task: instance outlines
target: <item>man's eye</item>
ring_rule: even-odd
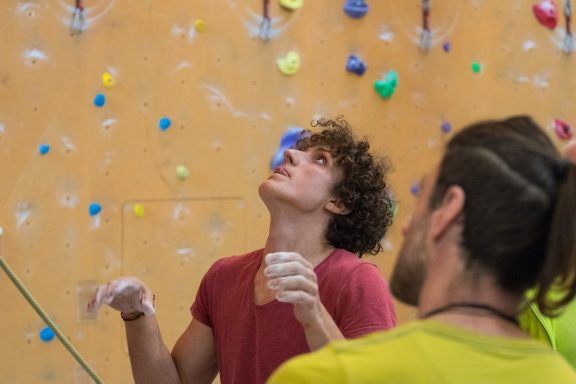
[[[321,154],[318,158],[318,162],[323,165],[326,165],[327,164],[327,160],[326,156],[322,155]]]

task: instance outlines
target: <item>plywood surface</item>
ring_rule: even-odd
[[[370,10],[363,19],[352,19],[342,11],[343,0],[307,0],[299,11],[287,11],[271,0],[272,31],[268,43],[258,39],[262,1],[210,0],[181,1],[84,0],[86,31],[72,36],[70,30],[74,0],[0,1],[0,180],[0,223],[5,233],[2,240],[2,255],[106,383],[132,382],[121,323],[117,313],[104,309],[94,319],[82,309],[92,286],[129,273],[146,280],[157,293],[160,326],[170,345],[189,320],[188,310],[201,277],[214,259],[262,247],[268,226],[267,211],[257,196],[257,186],[270,172],[269,164],[283,133],[292,125],[307,127],[314,117],[344,115],[360,135],[368,136],[375,150],[390,157],[395,167],[391,180],[399,206],[395,224],[385,242],[386,251],[372,259],[387,278],[401,242],[400,227],[408,218],[414,199],[409,189],[438,158],[448,136],[440,127],[447,122],[455,129],[477,119],[529,112],[544,126],[557,117],[575,123],[575,58],[560,51],[564,36],[563,19],[555,30],[547,30],[534,20],[530,1],[431,0],[432,47],[427,53],[418,48],[422,17],[420,1],[369,1]],[[1,325],[0,374],[1,383],[81,383],[90,381],[57,340],[45,344],[37,334],[45,326],[4,275],[0,274]],[[373,90],[373,83],[392,69],[399,73],[399,85],[391,98],[384,100]],[[301,55],[301,68],[294,76],[284,76],[276,67],[276,61],[292,49]],[[349,54],[360,56],[369,66],[363,77],[345,71]],[[415,316],[410,309],[399,306],[399,319],[404,323]],[[113,75],[115,84],[107,89],[101,81],[105,71]],[[105,105],[97,108],[92,102],[98,93],[106,97]],[[138,218],[132,209],[136,203],[144,206],[144,215]],[[158,127],[163,116],[173,123],[166,131]],[[102,212],[90,217],[89,205],[99,204]],[[188,178],[178,177],[177,166],[187,167]],[[195,30],[197,19],[205,22],[205,32]],[[51,146],[47,154],[38,153],[41,143]],[[472,72],[472,63],[480,64],[480,73]]]

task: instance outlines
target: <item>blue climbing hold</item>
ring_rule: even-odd
[[[350,55],[347,62],[346,68],[348,72],[351,72],[361,76],[364,74],[367,68],[366,64],[359,58],[358,57],[354,55]]]
[[[450,52],[451,48],[451,43],[449,42],[445,42],[442,47],[445,52]]]
[[[360,18],[364,16],[368,11],[368,5],[362,0],[347,0],[344,6],[344,12],[349,16],[353,18]]]
[[[42,156],[43,155],[47,154],[50,150],[50,145],[46,144],[40,144],[39,147],[39,152]]]
[[[446,121],[442,123],[441,128],[442,132],[446,133],[446,134],[451,132],[452,128],[452,125],[447,121]]]
[[[102,208],[100,204],[96,203],[91,203],[89,207],[89,212],[90,216],[95,216],[99,214],[101,212]]]
[[[54,339],[55,335],[55,334],[51,328],[47,326],[45,326],[39,333],[40,339],[45,342],[49,342]]]
[[[98,93],[94,98],[94,105],[97,107],[102,107],[105,105],[106,101],[105,95]]]
[[[293,148],[301,137],[304,131],[302,128],[292,126],[284,133],[281,139],[279,148],[273,157],[271,163],[271,169],[274,170],[283,163],[284,159],[284,152],[286,149]]]
[[[162,130],[166,130],[170,127],[172,123],[170,119],[166,117],[164,117],[160,119],[159,124],[159,128]]]

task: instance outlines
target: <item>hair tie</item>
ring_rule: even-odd
[[[571,166],[571,162],[570,161],[566,159],[562,159],[555,164],[554,169],[554,174],[557,181],[564,181],[567,175],[569,167]]]

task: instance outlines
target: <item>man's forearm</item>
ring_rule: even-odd
[[[162,339],[155,316],[143,316],[135,320],[125,322],[126,333],[130,358],[134,379],[136,384],[146,384],[150,383],[159,384],[175,384],[181,382],[175,364],[169,351]]]
[[[321,348],[333,340],[345,339],[343,335],[334,321],[322,304],[321,306],[321,316],[313,323],[305,325],[303,323],[306,339],[311,352]]]

